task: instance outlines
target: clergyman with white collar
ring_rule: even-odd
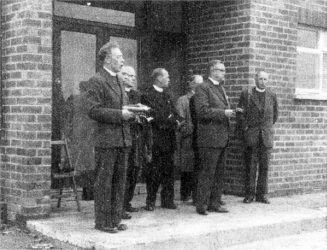
[[[229,211],[223,207],[224,203],[221,199],[224,185],[224,174],[226,150],[228,145],[230,132],[230,118],[235,116],[235,112],[231,109],[227,95],[223,85],[225,80],[225,65],[219,60],[211,60],[207,66],[207,73],[208,79],[198,86],[195,91],[194,102],[197,124],[197,144],[200,162],[197,188],[196,209],[197,213],[203,215],[207,215],[207,211],[212,212],[225,213]]]
[[[244,154],[245,158],[246,175],[245,180],[245,196],[244,203],[249,203],[253,202],[255,197],[257,202],[270,203],[266,196],[268,189],[267,185],[269,162],[274,139],[273,126],[276,122],[278,118],[278,104],[276,94],[266,88],[269,78],[268,74],[264,71],[259,71],[255,77],[256,86],[245,90],[241,93],[238,106],[241,112],[238,113],[237,118],[238,131],[242,130],[238,135],[242,135],[241,139],[244,140],[246,147]]]
[[[150,115],[154,119],[151,121],[152,127],[153,140],[152,151],[152,161],[144,170],[147,191],[146,206],[146,210],[153,211],[155,207],[157,193],[160,185],[162,186],[161,193],[161,207],[168,209],[176,209],[176,205],[174,203],[174,164],[173,157],[176,146],[176,142],[175,133],[179,123],[179,118],[176,111],[170,96],[164,91],[169,86],[169,73],[163,68],[156,68],[153,72],[151,76],[153,84],[147,89],[141,99],[141,103],[151,108]]]

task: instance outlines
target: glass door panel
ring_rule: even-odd
[[[64,100],[67,100],[68,97],[74,95],[79,95],[79,84],[81,81],[85,81],[95,74],[96,70],[96,35],[92,34],[81,33],[68,31],[61,31],[61,84]]]

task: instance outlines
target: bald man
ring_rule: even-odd
[[[278,106],[276,94],[266,88],[269,77],[265,71],[259,71],[255,77],[256,86],[242,92],[240,98],[238,106],[238,117],[239,124],[242,124],[243,136],[246,145],[245,156],[246,175],[245,182],[245,191],[246,195],[243,201],[245,203],[250,203],[254,201],[254,197],[257,202],[268,204],[270,203],[266,196],[268,190],[267,185],[269,161],[273,144],[273,126],[276,122],[278,118]],[[258,179],[256,177],[258,171]]]

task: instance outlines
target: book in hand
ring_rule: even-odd
[[[123,109],[126,109],[133,112],[146,112],[150,110],[150,107],[147,106],[139,103],[137,104],[131,105],[127,105],[123,106]]]

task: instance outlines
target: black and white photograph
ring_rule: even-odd
[[[140,250],[325,250],[327,246],[327,0],[0,0],[0,249]]]

